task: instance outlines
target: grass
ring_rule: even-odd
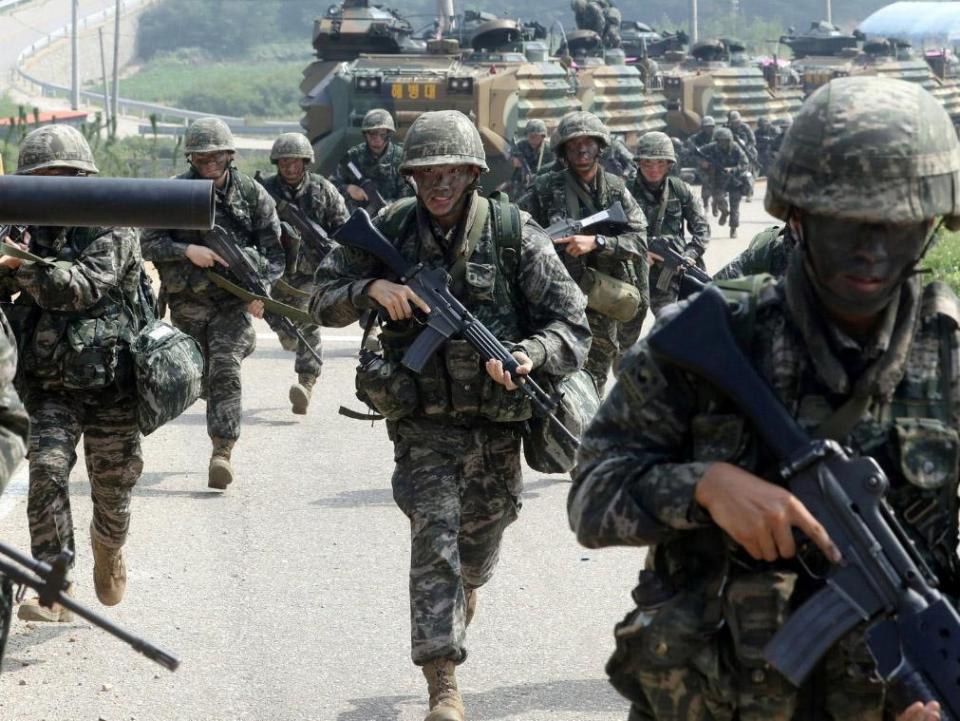
[[[260,46],[243,61],[215,61],[196,50],[183,50],[157,57],[132,76],[121,79],[121,96],[204,112],[250,118],[297,120],[301,114],[298,88],[303,69],[310,61],[309,47],[281,45]]]
[[[938,242],[928,254],[922,266],[931,270],[934,279],[945,281],[960,295],[960,232],[951,232],[944,230],[940,235]]]

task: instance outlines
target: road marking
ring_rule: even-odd
[[[323,342],[337,342],[358,343],[362,340],[362,336],[341,336],[337,335],[329,336],[325,335],[321,337]],[[272,333],[257,333],[257,340],[274,340],[279,341],[276,335]]]

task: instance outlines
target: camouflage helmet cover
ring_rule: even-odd
[[[21,143],[16,174],[30,174],[46,168],[64,168],[73,169],[90,174],[98,173],[90,147],[83,135],[73,127],[64,125],[51,125],[38,128],[27,134]]]
[[[526,124],[525,132],[527,135],[534,133],[545,135],[547,134],[547,128],[545,122],[540,119],[532,119]]]
[[[597,116],[587,111],[576,111],[567,114],[561,120],[556,131],[551,140],[552,151],[559,153],[563,145],[568,141],[578,137],[592,137],[598,140],[602,147],[609,146],[611,141],[609,130]]]
[[[716,122],[715,117],[708,115],[702,117],[701,123],[701,127],[716,127]]]
[[[188,155],[195,153],[205,153],[226,151],[235,153],[235,144],[231,130],[222,119],[211,117],[205,117],[197,120],[187,128],[184,139],[184,153]]]
[[[413,122],[407,132],[404,143],[402,161],[399,168],[401,172],[409,172],[420,167],[453,164],[467,164],[476,166],[485,172],[489,169],[486,163],[485,153],[480,135],[473,122],[464,114],[457,110],[426,111]]]
[[[960,228],[960,143],[949,116],[937,99],[919,84],[882,77],[855,76],[834,79],[807,98],[784,138],[782,147],[770,172],[765,200],[766,211],[785,221],[793,207],[850,221],[872,223],[909,223],[926,221],[940,215],[951,229]]]
[[[362,121],[361,128],[363,132],[379,130],[386,130],[392,133],[396,131],[394,120],[388,111],[384,109],[374,109],[367,112]]]
[[[314,151],[308,139],[302,133],[292,132],[279,135],[273,145],[271,150],[270,159],[275,165],[280,158],[299,158],[304,160],[309,163],[314,163]]]
[[[728,112],[728,122],[737,121],[741,121],[741,113],[736,110],[732,110]]]
[[[657,131],[651,131],[643,135],[639,140],[637,147],[636,157],[641,160],[665,160],[676,163],[676,156],[673,141],[665,133]]]
[[[733,142],[733,133],[729,128],[721,127],[716,130],[713,137],[716,142]]]

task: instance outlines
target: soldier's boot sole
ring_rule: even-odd
[[[299,415],[304,415],[307,413],[311,397],[310,391],[298,382],[290,387],[288,396],[292,406],[292,413]]]
[[[234,479],[233,470],[230,461],[222,457],[214,456],[210,462],[208,472],[208,487],[219,490],[224,490],[231,484]]]
[[[93,569],[95,589],[98,600],[105,606],[113,606],[118,604],[124,596],[127,578],[127,572],[124,558],[121,549],[111,549],[96,540],[92,535],[93,529],[91,523],[91,540],[94,558],[94,569]]]
[[[433,710],[426,716],[424,721],[465,721],[465,717],[458,709],[447,706],[440,706]]]
[[[23,621],[63,623],[71,622],[75,619],[73,612],[59,604],[55,604],[49,608],[40,605],[38,597],[33,597],[22,602],[19,606],[17,612],[17,617]],[[72,584],[67,591],[67,595],[73,596]]]

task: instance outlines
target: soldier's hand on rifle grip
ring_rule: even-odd
[[[351,184],[347,184],[347,192],[354,201],[359,202],[364,202],[368,201],[368,197],[364,190],[359,186]]]
[[[261,319],[263,318],[265,309],[263,301],[259,300],[252,300],[247,306],[247,312],[256,318]]]
[[[426,314],[430,314],[430,308],[409,286],[380,279],[370,284],[367,290],[367,295],[387,311],[391,319],[395,321],[409,319],[413,316],[412,304]]]
[[[940,704],[935,701],[925,703],[918,701],[896,716],[896,721],[940,721],[941,717],[940,710]]]
[[[665,260],[663,257],[651,251],[647,251],[647,255],[648,265],[652,265],[656,263],[661,263]]]
[[[504,386],[511,391],[516,390],[519,386],[513,382],[510,372],[505,370],[501,361],[495,359],[491,359],[486,362],[485,367],[488,374],[495,382]],[[512,354],[519,364],[516,370],[517,375],[527,375],[533,370],[533,362],[527,355],[519,351],[514,351]]]
[[[795,527],[810,538],[832,563],[841,561],[841,554],[825,530],[798,498],[782,487],[768,482],[732,464],[716,461],[710,465],[696,484],[695,501],[709,513],[715,523],[757,560],[774,561],[780,558],[793,558],[796,554],[796,545],[793,533]]]
[[[186,257],[195,265],[202,268],[208,268],[213,266],[216,262],[225,267],[229,267],[228,263],[210,248],[194,244],[190,244],[187,248],[186,253]]]
[[[558,238],[553,241],[555,245],[566,245],[565,249],[566,253],[574,257],[588,254],[597,248],[596,237],[585,235],[575,235]]]

